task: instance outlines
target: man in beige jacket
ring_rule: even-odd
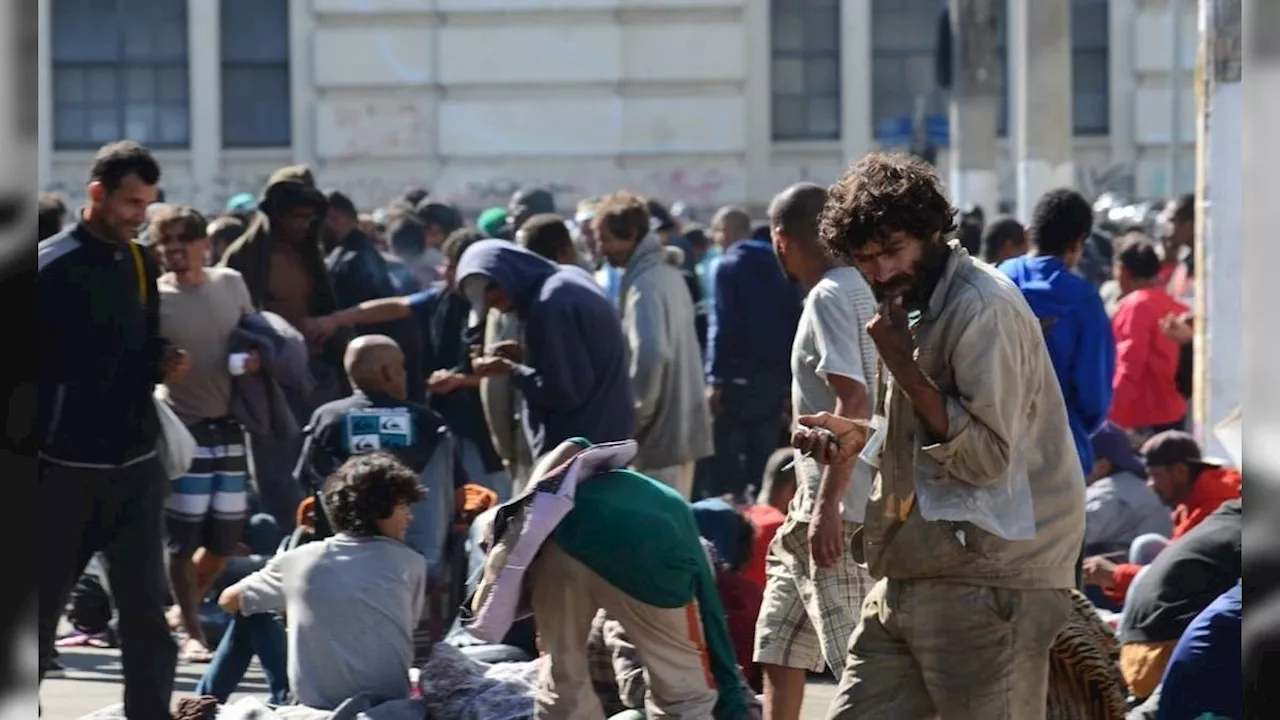
[[[1084,533],[1084,486],[1061,392],[1036,319],[1017,288],[992,267],[973,261],[957,242],[945,240],[955,228],[954,212],[932,167],[906,155],[873,153],[858,161],[831,190],[821,221],[820,238],[829,251],[861,270],[881,306],[867,328],[883,362],[877,413],[886,419],[875,460],[879,471],[867,504],[861,543],[853,543],[877,581],[865,598],[830,718],[944,718],[948,720],[1032,720],[1045,717],[1050,645],[1069,615],[1075,563]],[[967,521],[925,519],[917,491],[931,486],[971,493],[1021,475],[1026,478],[1031,498],[1011,515],[1023,517],[1027,539],[1010,540]],[[792,443],[821,462],[850,470],[869,440],[859,424],[829,413],[801,417]]]
[[[680,271],[667,262],[664,247],[650,228],[650,215],[644,198],[625,191],[604,196],[591,223],[602,253],[610,264],[623,270],[619,307],[628,349],[630,379],[636,409],[638,453],[635,462],[636,468],[679,491],[688,500],[692,495],[695,461],[713,454],[710,412],[705,399],[705,386],[692,297]]]

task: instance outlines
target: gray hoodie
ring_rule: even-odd
[[[695,308],[682,273],[668,262],[664,247],[652,233],[638,244],[622,276],[619,305],[628,354],[628,370],[636,408],[638,452],[635,463],[638,468],[655,470],[698,460],[714,452],[710,412],[705,399],[705,382],[695,322]]]

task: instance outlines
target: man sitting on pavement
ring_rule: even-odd
[[[1170,544],[1177,541],[1227,501],[1241,497],[1242,479],[1240,471],[1203,457],[1199,445],[1190,434],[1176,430],[1169,430],[1151,437],[1142,448],[1149,486],[1172,511],[1173,532],[1167,539],[1158,535],[1146,535],[1136,538],[1131,546],[1127,563],[1117,563],[1103,556],[1093,556],[1085,559],[1084,574],[1086,584],[1100,586],[1109,598],[1118,603],[1124,603],[1129,589],[1144,566],[1148,565]]]
[[[386,452],[353,456],[324,483],[323,498],[325,513],[338,534],[273,557],[264,568],[223,591],[218,604],[229,613],[246,617],[269,612],[284,612],[287,620],[289,685],[299,704],[329,711],[360,692],[380,701],[409,697],[408,671],[414,655],[413,634],[423,607],[426,570],[422,557],[404,542],[413,518],[412,507],[426,495],[415,472]]]

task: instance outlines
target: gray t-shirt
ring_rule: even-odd
[[[383,536],[363,538],[340,533],[273,557],[263,569],[240,581],[242,615],[273,611],[285,612],[288,634],[287,657],[290,688],[298,702],[311,708],[332,709],[361,691],[380,699],[401,699],[409,696],[408,673],[414,654],[413,634],[423,610],[427,566],[423,556],[401,542]]]
[[[829,270],[807,295],[794,339],[791,358],[793,416],[835,410],[836,396],[826,379],[830,375],[839,375],[865,385],[874,408],[874,381],[878,362],[875,345],[864,329],[877,312],[875,299],[867,282],[854,267],[837,267]],[[790,518],[806,522],[810,520],[821,482],[822,466],[812,459],[798,456],[796,464],[797,490],[789,509]],[[844,510],[845,519],[851,519],[849,507]]]
[[[166,384],[165,389],[176,413],[187,425],[200,420],[222,418],[228,416],[232,385],[232,378],[228,366],[230,340],[242,317],[254,311],[247,287],[240,273],[231,268],[214,268],[204,269],[204,282],[195,287],[178,285],[172,272],[162,276],[157,283],[160,301],[160,334],[190,355],[190,371],[180,380]]]

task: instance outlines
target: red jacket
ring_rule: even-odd
[[[749,580],[763,590],[766,580],[765,568],[768,549],[779,528],[786,519],[786,515],[772,506],[757,503],[745,509],[744,514],[754,527],[755,531],[751,557],[742,574]]]
[[[748,682],[756,692],[762,691],[761,671],[753,659],[756,622],[760,612],[763,596],[762,589],[740,574],[726,571],[717,572],[717,587],[726,611],[727,623],[738,661]]]
[[[1176,380],[1180,349],[1176,342],[1165,337],[1159,324],[1167,315],[1182,315],[1188,308],[1175,300],[1162,288],[1146,288],[1129,293],[1120,300],[1112,320],[1117,346],[1115,373],[1113,377],[1113,397],[1109,419],[1118,426],[1128,429],[1140,429],[1177,422],[1186,416],[1187,400],[1177,391]]]
[[[1177,541],[1225,502],[1240,498],[1242,494],[1242,475],[1238,470],[1231,468],[1205,467],[1197,477],[1187,498],[1172,511],[1173,529],[1171,541]],[[1128,590],[1141,567],[1135,564],[1125,563],[1116,566],[1112,573],[1113,588],[1106,590],[1105,594],[1117,603],[1123,603]]]

